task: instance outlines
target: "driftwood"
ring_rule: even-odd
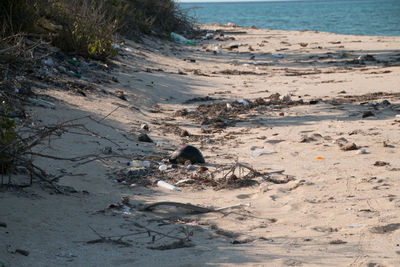
[[[140,210],[145,211],[150,211],[159,206],[171,206],[183,208],[200,213],[219,212],[221,212],[227,209],[237,208],[247,206],[251,206],[248,204],[241,204],[220,208],[216,209],[212,208],[208,208],[195,205],[189,203],[171,202],[167,201],[163,201],[161,202],[157,202],[147,205],[143,208]]]

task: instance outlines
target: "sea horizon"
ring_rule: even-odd
[[[187,11],[190,16],[194,18],[196,22],[203,24],[219,23],[224,24],[230,22],[239,26],[248,27],[253,26],[264,29],[287,30],[303,30],[327,32],[341,34],[381,36],[400,36],[400,1],[396,0],[383,0],[379,1],[371,0],[275,0],[267,1],[231,1],[227,2],[223,1],[207,2],[178,2],[182,9]]]

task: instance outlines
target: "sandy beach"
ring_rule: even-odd
[[[61,73],[53,73],[33,87],[36,98],[26,109],[37,125],[60,124],[70,120],[82,126],[55,135],[35,149],[36,153],[50,155],[64,160],[36,157],[34,162],[48,173],[54,174],[53,186],[36,180],[32,186],[23,189],[3,188],[0,193],[0,266],[97,266],[302,266],[400,266],[400,37],[342,35],[322,32],[254,29],[214,24],[200,26],[209,33],[207,38],[196,40],[195,46],[177,44],[170,41],[147,37],[137,42],[126,40],[115,59],[83,72],[81,80]],[[206,164],[173,165],[165,161],[174,150],[184,144],[195,146],[203,153]],[[78,85],[76,90],[62,90],[54,80]],[[159,179],[175,186],[181,191],[173,191],[155,185]],[[148,210],[145,206],[157,202],[174,202],[188,205],[160,205]],[[138,135],[146,133],[154,142],[138,142]],[[11,179],[25,182],[30,178],[20,174]],[[150,164],[139,169],[131,166],[144,161]],[[126,162],[138,160],[128,167]],[[164,163],[167,170],[159,170]]]

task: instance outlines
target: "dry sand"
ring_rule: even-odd
[[[196,47],[179,45],[164,40],[146,39],[141,43],[128,41],[115,62],[115,67],[82,80],[95,88],[84,96],[68,91],[50,88],[34,90],[42,99],[54,103],[56,107],[44,106],[31,106],[28,111],[40,126],[90,116],[77,121],[99,135],[66,133],[38,147],[36,152],[61,157],[72,157],[101,153],[105,147],[111,147],[114,154],[123,154],[127,157],[112,157],[83,164],[76,162],[38,159],[34,162],[54,175],[66,173],[56,185],[67,194],[60,194],[38,182],[23,190],[1,189],[0,198],[0,260],[6,266],[221,266],[228,265],[267,266],[400,266],[400,130],[400,37],[355,36],[306,31],[296,32],[225,27],[218,25],[204,25],[209,30],[220,30],[213,39],[200,41]],[[159,173],[156,167],[151,177],[124,180],[125,162],[138,155],[155,162],[185,142],[202,149],[208,171],[186,171],[185,167],[165,173]],[[230,167],[236,161],[246,164],[265,174],[234,188],[230,185],[218,191],[210,182],[210,173],[214,173],[215,179],[226,173],[215,173],[223,166]],[[187,209],[161,206],[153,211],[141,211],[142,205],[159,201],[173,201],[208,207],[219,208],[242,204],[240,207],[202,214],[188,213]],[[196,177],[194,184],[179,184],[180,191],[169,191],[151,184],[157,178],[175,184],[178,180]],[[148,135],[159,144],[137,142],[142,122],[150,125]],[[212,101],[183,103],[190,99],[207,97],[217,99]],[[348,145],[353,142],[359,150],[342,151],[340,144]],[[185,116],[174,116],[176,112],[185,108],[190,114]],[[247,99],[250,108],[238,103],[237,99]],[[191,136],[182,137],[178,128],[187,130]],[[127,101],[114,96],[117,91],[122,91]],[[236,184],[247,173],[236,173]],[[202,104],[209,104],[196,114],[196,108]],[[28,251],[30,255],[24,256],[17,249]],[[267,98],[276,93],[281,94],[280,98]],[[374,116],[362,118],[370,110]],[[269,153],[257,156],[255,152],[264,151]]]

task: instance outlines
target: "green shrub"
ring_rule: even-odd
[[[73,52],[84,56],[88,56],[102,58],[115,55],[117,51],[111,46],[114,41],[113,36],[116,30],[116,22],[106,15],[106,11],[104,7],[101,3],[93,1],[81,0],[68,1],[53,1],[49,11],[48,17],[56,23],[62,26],[62,30],[58,32],[58,36],[54,40],[55,45],[68,52]]]

